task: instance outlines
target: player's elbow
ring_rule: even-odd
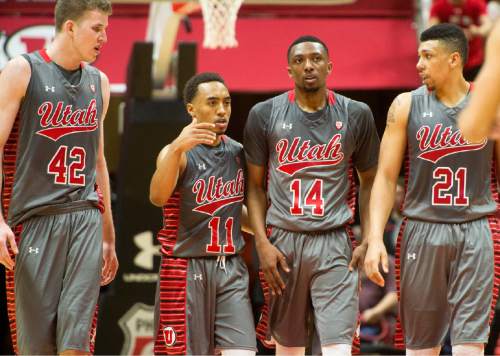
[[[167,203],[169,196],[165,194],[165,193],[158,189],[157,189],[152,185],[150,188],[150,192],[149,196],[150,202],[154,205],[158,207],[162,207],[163,206]]]
[[[479,143],[485,140],[487,135],[478,127],[473,127],[475,126],[468,121],[471,121],[464,118],[460,119],[458,123],[459,129],[464,139],[471,143]]]

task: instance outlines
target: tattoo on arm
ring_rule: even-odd
[[[400,105],[400,102],[399,97],[396,97],[396,98],[391,105],[388,112],[387,119],[387,125],[393,123],[397,122],[396,121],[395,115],[396,107]]]

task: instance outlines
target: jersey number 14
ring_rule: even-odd
[[[290,212],[292,215],[299,216],[304,215],[304,207],[310,207],[313,216],[324,216],[323,179],[315,179],[311,186],[307,191],[303,200],[302,199],[303,194],[302,189],[302,180],[298,179],[294,179],[290,186],[290,190],[292,193],[292,205],[290,208]]]

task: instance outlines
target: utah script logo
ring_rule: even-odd
[[[443,124],[436,124],[433,129],[426,125],[423,126],[417,131],[416,138],[419,143],[419,148],[421,152],[417,157],[433,163],[437,162],[444,157],[466,151],[480,150],[487,145],[487,139],[480,143],[470,143],[464,139],[458,130],[452,132],[452,126],[448,126],[443,128]]]

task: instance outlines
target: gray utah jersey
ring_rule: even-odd
[[[306,113],[299,108],[295,101],[294,90],[260,103],[252,108],[246,124],[244,146],[247,159],[250,163],[268,168],[268,182],[267,193],[269,204],[267,211],[266,223],[289,231],[324,231],[340,226],[351,220],[353,216],[355,190],[351,162],[358,171],[364,171],[376,165],[379,148],[379,140],[371,111],[367,105],[329,91],[328,102],[324,109],[314,113]]]
[[[407,126],[409,163],[407,169],[408,183],[403,212],[405,216],[416,219],[435,222],[456,223],[476,219],[496,211],[496,204],[492,194],[492,185],[491,181],[494,143],[490,141],[475,144],[467,142],[458,131],[456,120],[459,113],[468,103],[469,95],[455,107],[447,107],[437,99],[434,92],[430,92],[423,86],[412,92],[411,105]]]
[[[101,79],[99,71],[90,65],[82,65],[80,82],[76,85],[70,84],[44,50],[24,55],[30,64],[31,76],[26,93],[4,152],[4,173],[6,181],[11,180],[4,188],[3,196],[5,208],[6,194],[10,193],[10,205],[8,209],[9,224],[16,225],[30,216],[57,211],[58,207],[70,208],[74,205],[87,201],[97,204],[98,196],[95,191],[96,173],[96,162],[100,132],[99,123],[102,115],[103,103],[101,88]],[[12,189],[6,193],[5,188]]]
[[[244,196],[244,158],[242,145],[226,136],[222,136],[221,144],[216,147],[201,145],[196,146],[186,153],[187,159],[187,164],[182,176],[179,180],[175,192],[164,207],[165,226],[159,234],[158,238],[162,245],[163,253],[177,257],[193,257],[231,255],[240,251],[245,246],[241,231],[240,221]],[[175,229],[170,229],[171,221],[175,221]]]

